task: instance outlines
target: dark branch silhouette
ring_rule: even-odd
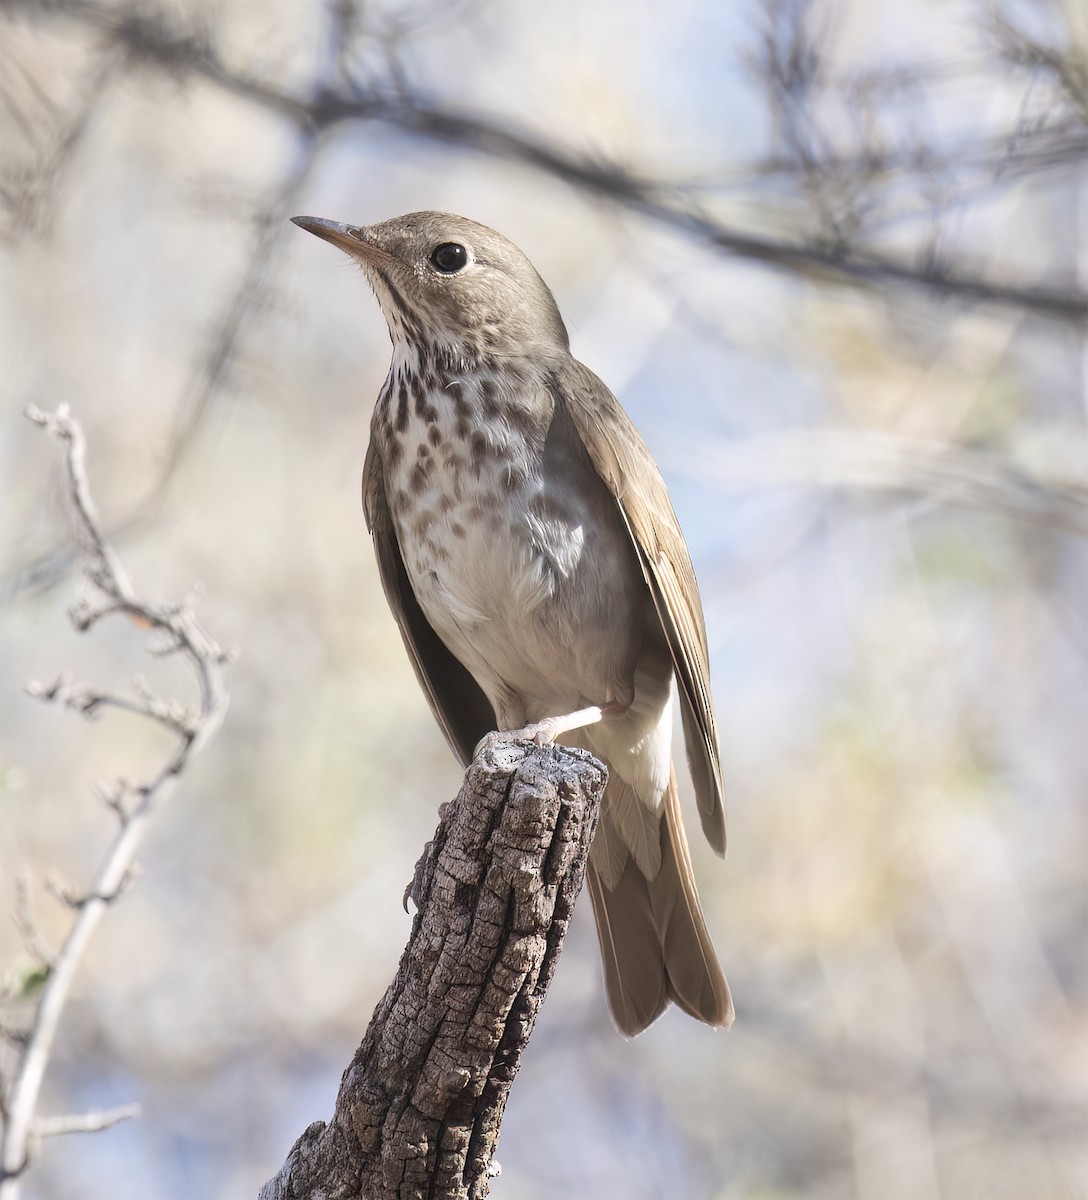
[[[1088,296],[1074,286],[1057,288],[987,278],[968,269],[942,267],[938,262],[913,263],[842,246],[790,241],[734,229],[708,215],[668,184],[637,177],[618,163],[580,155],[563,146],[479,114],[462,113],[449,106],[434,106],[415,94],[355,75],[335,86],[322,78],[309,98],[300,98],[225,64],[208,36],[173,27],[163,15],[148,17],[135,10],[108,10],[82,0],[4,0],[3,9],[67,17],[93,27],[145,64],[185,77],[198,77],[286,118],[303,132],[324,133],[350,121],[382,121],[415,136],[467,148],[539,169],[568,183],[698,239],[714,249],[825,280],[869,286],[884,284],[915,286],[953,299],[1013,306],[1057,318],[1081,321],[1088,316]]]

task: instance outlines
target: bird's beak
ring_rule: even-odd
[[[389,259],[393,257],[369,241],[367,228],[312,216],[297,216],[290,218],[292,222],[301,228],[334,245],[349,254],[364,260]]]

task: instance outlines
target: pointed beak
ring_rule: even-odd
[[[292,222],[301,228],[334,245],[351,255],[365,260],[388,259],[392,257],[368,240],[365,228],[313,216],[297,216],[290,218]]]

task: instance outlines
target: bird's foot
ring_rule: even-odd
[[[477,745],[473,757],[478,757],[483,750],[510,746],[514,743],[528,741],[540,746],[550,745],[562,734],[600,722],[604,717],[621,714],[629,706],[610,703],[603,706],[590,706],[565,715],[546,718],[517,729],[496,731],[487,734]]]

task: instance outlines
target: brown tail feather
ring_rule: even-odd
[[[706,927],[696,889],[688,844],[681,818],[675,772],[672,773],[664,798],[665,819],[662,823],[662,865],[659,874],[649,886],[651,903],[662,946],[671,999],[692,1016],[713,1026],[730,1026],[735,1016],[728,985]]]
[[[665,1009],[669,998],[663,958],[650,904],[648,884],[633,860],[629,858],[617,886],[609,890],[591,859],[587,869],[587,879],[595,916],[604,969],[607,995],[614,1021],[622,1033],[633,1037],[649,1025]]]
[[[609,889],[591,859],[587,874],[604,966],[607,992],[614,1020],[623,1033],[634,1037],[661,1014],[670,999],[693,1017],[713,1026],[730,1026],[734,1014],[728,987],[708,934],[697,897],[686,838],[681,821],[674,775],[664,797],[664,818],[661,822],[661,869],[650,883],[630,856],[615,887]]]

